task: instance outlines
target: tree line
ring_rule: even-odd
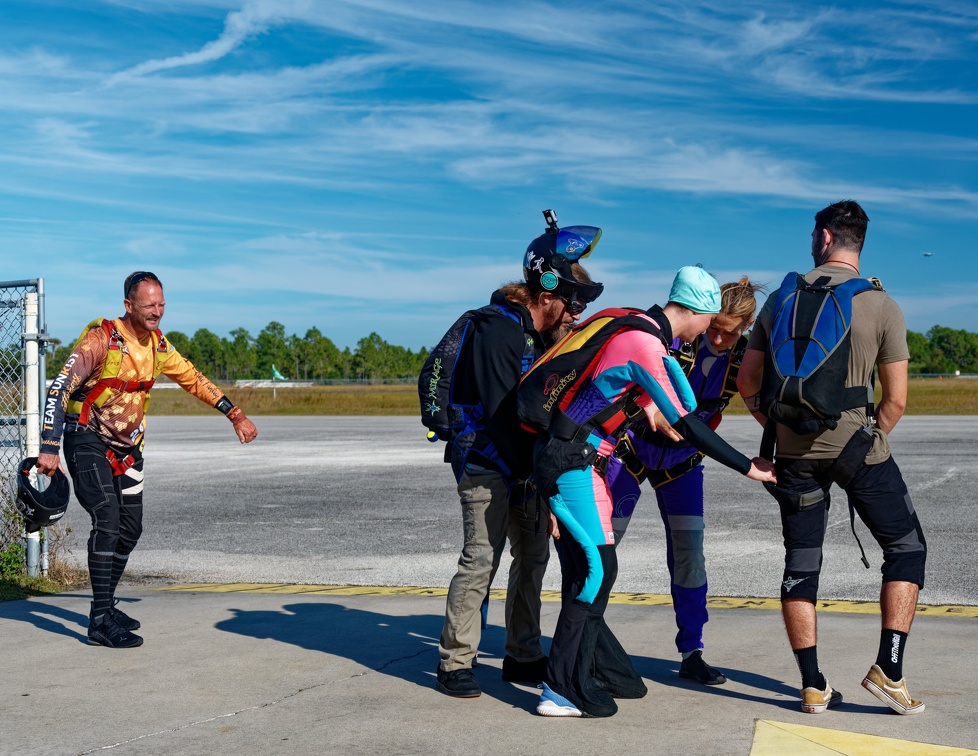
[[[910,357],[909,372],[916,373],[978,373],[978,334],[961,329],[957,330],[941,326],[935,326],[924,334],[908,331],[907,336]]]
[[[255,338],[244,328],[234,329],[226,339],[206,329],[199,329],[190,337],[178,331],[167,332],[167,337],[176,349],[206,375],[216,380],[271,379],[273,366],[286,378],[297,380],[354,380],[367,381],[416,378],[429,352],[424,346],[417,352],[388,343],[375,332],[361,339],[352,351],[347,347],[341,350],[317,328],[310,328],[303,336],[287,335],[283,324],[272,321]],[[978,334],[935,325],[925,334],[907,331],[911,373],[978,373]],[[52,341],[56,347],[47,359],[47,378],[55,377],[70,353],[71,346]]]
[[[215,380],[230,382],[247,379],[272,379],[274,367],[282,377],[295,380],[346,380],[369,381],[416,378],[429,352],[424,346],[417,352],[388,343],[375,332],[361,339],[352,351],[347,347],[341,350],[317,328],[308,329],[304,336],[288,335],[283,324],[272,321],[255,338],[244,328],[233,329],[227,338],[218,336],[206,328],[198,330],[190,337],[179,331],[166,331],[166,337],[175,348],[206,376]],[[49,379],[55,377],[71,352],[72,344],[59,344],[48,354],[46,371]]]

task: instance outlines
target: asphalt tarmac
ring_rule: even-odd
[[[260,437],[250,445],[239,445],[224,417],[215,416],[151,417],[146,444],[144,535],[130,561],[129,576],[184,582],[253,582],[446,587],[454,571],[462,540],[458,500],[450,468],[442,462],[443,445],[427,443],[419,420],[409,417],[256,417]],[[978,552],[976,548],[975,493],[978,489],[978,424],[973,417],[911,417],[902,418],[891,438],[894,455],[903,472],[928,541],[928,571],[923,603],[978,605]],[[776,504],[759,485],[707,459],[706,486],[706,550],[711,594],[722,596],[777,596],[784,561]],[[852,533],[844,493],[834,488],[820,594],[826,598],[872,601],[878,598],[880,550],[857,518],[856,527],[872,567],[864,568]],[[619,551],[620,573],[615,589],[622,592],[669,593],[663,529],[651,489],[646,490]],[[760,428],[750,417],[726,417],[718,430],[735,447],[752,456],[759,442]],[[88,515],[74,502],[65,517],[73,529],[73,558],[83,565],[89,524]],[[549,570],[546,587],[558,590],[559,569]]]

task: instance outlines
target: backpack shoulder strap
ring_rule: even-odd
[[[879,279],[874,280],[862,278],[852,278],[833,287],[838,300],[841,296],[847,297],[849,302],[855,296],[866,291],[875,290],[882,290],[881,284],[878,288]]]
[[[530,337],[524,338],[524,349],[521,361],[521,376],[528,372],[535,360],[537,354],[535,340]],[[524,328],[522,315],[514,308],[508,305],[501,305],[491,304],[486,307],[500,312],[516,322],[522,329]]]
[[[169,354],[169,345],[164,335],[160,329],[156,329],[154,332],[156,342],[156,346],[154,358],[153,381],[161,374]]]
[[[726,408],[734,395],[740,394],[737,385],[737,378],[749,339],[748,335],[741,335],[728,354],[726,371],[718,405],[717,412],[722,413]]]
[[[877,290],[882,291],[882,285],[878,278],[855,278],[845,281],[836,288],[836,299],[843,308],[847,319],[847,327],[851,325],[852,305],[852,298],[867,291]],[[875,414],[874,397],[874,382],[873,375],[871,375],[869,385],[848,387],[844,389],[843,409],[854,409],[860,407],[866,407],[867,416],[871,417]]]

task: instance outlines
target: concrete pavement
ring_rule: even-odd
[[[0,604],[0,752],[7,754],[294,754],[317,753],[382,754],[760,754],[978,753],[978,678],[973,670],[976,607],[930,608],[919,614],[910,637],[906,670],[911,694],[925,701],[928,710],[913,718],[894,715],[859,685],[875,656],[880,624],[873,605],[839,603],[820,615],[820,659],[828,680],[846,696],[843,705],[818,716],[798,710],[797,671],[776,610],[776,603],[750,599],[712,600],[706,658],[729,676],[726,685],[708,688],[679,678],[672,608],[665,597],[617,596],[606,617],[651,689],[645,700],[621,701],[619,714],[609,719],[549,719],[533,715],[538,693],[533,687],[503,683],[499,673],[504,642],[502,601],[493,600],[476,675],[484,694],[478,699],[455,700],[433,690],[445,590],[284,586],[122,585],[123,609],[143,622],[144,647],[115,651],[85,644],[89,596],[85,591]],[[543,610],[544,633],[552,633],[559,606],[548,593]]]

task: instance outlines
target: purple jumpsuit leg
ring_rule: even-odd
[[[703,468],[701,464],[681,476],[658,487],[655,492],[666,534],[667,548],[667,563],[671,579],[671,591],[678,630],[676,641],[678,652],[683,653],[703,648],[703,628],[708,619],[706,604],[708,590],[704,551],[704,527]]]

